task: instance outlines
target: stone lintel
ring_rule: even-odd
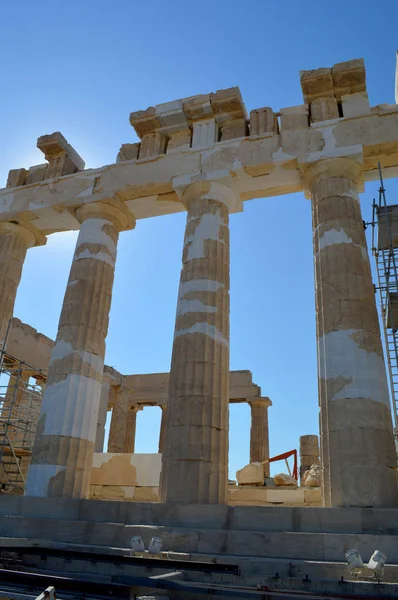
[[[55,158],[59,158],[66,155],[72,162],[78,171],[84,170],[85,164],[83,160],[73,147],[69,144],[63,135],[59,132],[54,132],[56,133],[40,136],[37,141],[37,146],[43,153],[46,159],[50,162]]]
[[[129,390],[131,394],[130,400],[132,405],[138,404],[144,406],[167,406],[168,397],[169,373],[138,374],[134,375],[120,375],[120,373],[111,367],[105,366],[103,378],[109,379],[111,385],[117,394],[122,390]],[[229,390],[230,403],[248,402],[252,399],[261,397],[261,388],[252,381],[252,375],[250,371],[246,370],[240,371],[230,371],[230,392]]]

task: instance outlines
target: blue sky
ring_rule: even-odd
[[[121,144],[135,141],[135,134],[129,123],[129,113],[162,102],[239,85],[248,110],[269,105],[275,110],[302,103],[299,71],[364,57],[371,105],[394,102],[397,0],[380,0],[376,6],[369,0],[337,0],[333,2],[224,0],[195,2],[154,0],[150,2],[85,0],[49,1],[16,0],[2,3],[0,25],[0,67],[4,84],[0,117],[0,187],[5,185],[8,170],[44,162],[42,154],[35,148],[38,136],[60,130],[86,161],[87,168],[113,163]],[[271,455],[298,447],[299,435],[318,432],[314,296],[310,204],[301,193],[273,199],[258,199],[245,203],[244,213],[231,216],[231,369],[251,369],[255,383],[274,401],[269,411]],[[157,372],[169,370],[185,220],[182,214],[137,222],[135,231],[121,233],[105,362],[123,373]],[[47,246],[29,251],[16,301],[15,316],[54,338],[77,233],[51,235]],[[250,417],[247,405],[234,405],[231,410],[230,435],[230,475],[248,462]],[[156,452],[160,416],[158,409],[147,409],[138,414],[137,452]],[[372,183],[361,197],[366,221],[377,185]],[[392,204],[398,191],[397,182],[387,181],[388,198]]]

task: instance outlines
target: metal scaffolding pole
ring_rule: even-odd
[[[42,400],[43,386],[46,380],[46,373],[26,363],[7,353],[6,349],[7,335],[0,351],[0,488],[3,493],[23,494],[26,476],[33,447]]]
[[[396,442],[398,438],[398,205],[388,205],[383,181],[382,172],[379,164],[380,185],[378,201],[373,200],[372,233],[372,252],[375,257],[376,268],[378,281],[377,290],[379,294],[380,311],[385,344],[387,368],[389,379],[392,410],[394,417],[394,427]]]

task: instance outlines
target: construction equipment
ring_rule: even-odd
[[[385,347],[392,405],[394,420],[396,442],[398,434],[398,205],[387,205],[386,197],[381,168],[379,163],[380,184],[378,202],[373,199],[372,238],[372,252],[375,258],[378,281],[377,289],[379,293],[382,325],[384,333]]]
[[[42,401],[42,390],[47,377],[44,372],[19,360],[6,352],[7,334],[0,352],[0,488],[3,493],[23,494],[26,476],[33,447]]]

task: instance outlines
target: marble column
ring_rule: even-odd
[[[138,405],[130,407],[127,414],[126,431],[125,441],[124,446],[124,453],[134,453],[135,449],[136,424],[137,412],[143,408],[142,406],[136,406]]]
[[[28,224],[25,226],[19,224],[6,222],[0,222],[0,279],[1,283],[0,288],[0,343],[2,344],[4,340],[9,322],[13,315],[13,311],[16,297],[17,289],[20,282],[23,266],[26,255],[28,249],[36,245],[44,245],[46,242],[46,237],[40,232]]]
[[[163,453],[164,443],[165,432],[166,428],[167,410],[167,405],[161,405],[160,407],[162,412],[160,430],[159,438],[158,453]]]
[[[176,502],[222,504],[227,502],[228,456],[229,352],[229,212],[235,207],[236,195],[227,187],[216,183],[199,182],[189,185],[184,191],[182,199],[187,209],[187,217],[177,309],[169,386],[168,413],[162,461],[161,498],[163,502]]]
[[[249,402],[251,409],[250,451],[250,463],[257,462],[262,462],[269,459],[269,438],[268,415],[268,407],[272,405],[271,400],[267,397],[255,398]],[[270,471],[270,467],[269,463],[264,463],[264,476],[269,477]]]
[[[300,480],[302,480],[305,472],[310,469],[311,465],[320,465],[319,450],[319,443],[317,435],[305,435],[300,437],[299,443],[300,457]]]
[[[130,393],[123,390],[117,392],[112,411],[109,434],[107,453],[123,453],[125,445],[128,413],[129,409],[129,402]]]
[[[87,496],[93,455],[101,390],[106,338],[108,326],[119,230],[133,228],[132,218],[122,204],[110,201],[109,203],[88,203],[78,209],[76,215],[81,225],[61,313],[56,341],[51,357],[47,380],[25,492],[26,496],[83,498]]]
[[[396,474],[396,460],[388,388],[369,260],[358,194],[358,183],[363,169],[359,161],[339,158],[322,160],[304,171],[304,184],[312,199],[317,322],[319,386],[324,505],[336,507],[393,507],[398,505]]]

